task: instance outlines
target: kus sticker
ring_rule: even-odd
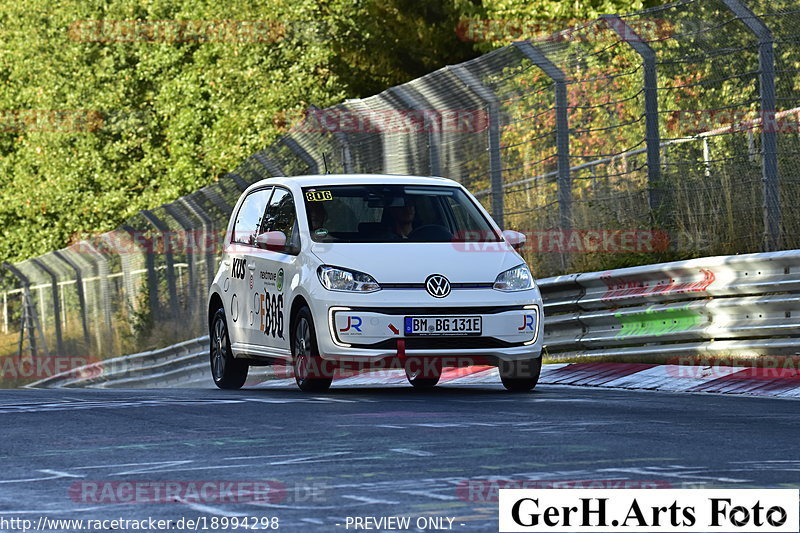
[[[276,280],[276,288],[278,291],[282,291],[284,282],[284,271],[283,269],[279,269]]]
[[[232,262],[231,271],[231,277],[238,279],[245,279],[246,266],[246,262],[244,258],[234,258]]]

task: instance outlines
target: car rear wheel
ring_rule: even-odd
[[[292,350],[294,374],[298,387],[304,392],[323,392],[329,389],[332,382],[333,373],[329,363],[320,356],[316,340],[315,330],[311,313],[308,307],[304,307],[299,310],[296,319],[292,339]]]
[[[423,390],[430,389],[436,386],[440,380],[442,368],[441,362],[430,360],[412,358],[406,361],[405,368],[406,376],[409,382],[414,388]]]
[[[211,325],[210,346],[210,361],[212,376],[215,384],[221,389],[233,390],[240,389],[246,381],[249,367],[246,362],[234,358],[231,349],[224,309],[220,308],[214,314]]]
[[[533,390],[538,382],[542,365],[542,357],[537,358],[510,362],[501,362],[499,369],[501,380],[506,389],[513,392],[527,392]]]

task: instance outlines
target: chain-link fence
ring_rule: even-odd
[[[638,13],[600,18],[543,39],[520,41],[463,64],[448,67],[366,99],[348,101],[324,110],[313,108],[284,137],[217,182],[175,202],[138,214],[119,229],[5,268],[1,355],[67,354],[88,360],[155,348],[205,334],[205,293],[218,265],[221,235],[237,197],[248,185],[265,177],[321,173],[325,154],[330,172],[438,175],[458,180],[475,193],[502,226],[527,233],[526,259],[539,277],[573,271],[594,270],[706,255],[800,248],[800,214],[793,209],[800,193],[800,75],[800,9],[785,0],[686,0]],[[494,31],[505,26],[482,22],[469,31]]]

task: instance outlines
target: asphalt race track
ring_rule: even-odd
[[[792,400],[542,386],[526,396],[507,393],[498,385],[446,386],[422,393],[407,387],[335,388],[317,397],[291,388],[263,386],[230,393],[214,389],[136,390],[0,390],[1,445],[0,518],[105,519],[171,519],[207,517],[278,517],[280,531],[346,531],[347,517],[409,516],[412,532],[420,518],[431,532],[437,524],[456,531],[497,531],[496,487],[512,480],[538,480],[539,485],[598,486],[661,487],[798,487],[800,476],[798,404]],[[123,483],[182,482],[183,489],[202,483],[267,481],[272,490],[234,502],[197,498],[184,491],[172,501],[154,501],[151,495],[131,504],[130,493],[119,490]],[[115,487],[102,493],[93,487]]]

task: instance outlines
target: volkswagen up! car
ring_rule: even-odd
[[[537,384],[541,367],[542,329],[542,300],[530,270],[515,248],[524,242],[524,234],[500,230],[480,204],[464,187],[450,179],[379,175],[320,175],[267,179],[250,186],[237,202],[226,231],[221,265],[209,290],[208,309],[211,372],[216,385],[227,390],[243,387],[250,365],[292,365],[297,385],[304,391],[326,391],[335,373],[385,368],[403,368],[411,385],[424,389],[437,385],[443,368],[476,365],[498,366],[503,386],[512,391],[529,391]]]

